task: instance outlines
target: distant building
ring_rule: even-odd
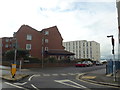
[[[5,51],[13,49],[16,47],[18,49],[24,49],[29,50],[30,54],[29,56],[31,57],[40,58],[40,59],[50,57],[54,57],[58,59],[62,59],[68,57],[72,55],[74,55],[74,54],[64,50],[64,48],[62,44],[63,39],[59,31],[58,32],[58,28],[55,26],[41,30],[42,31],[39,31],[27,25],[22,25],[17,32],[14,33],[13,37],[6,37],[2,38],[3,47],[1,48],[3,48],[3,52],[7,52]]]
[[[13,49],[13,37],[3,37],[2,40],[2,51],[3,53],[9,50]]]
[[[74,58],[79,59],[93,59],[91,60],[96,61],[100,60],[100,44],[94,41],[91,41],[81,40],[79,41],[75,41],[63,42],[63,46],[65,47],[65,50],[75,53],[75,54]]]
[[[118,58],[120,61],[120,0],[117,0],[117,5],[118,17]]]

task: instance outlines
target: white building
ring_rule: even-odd
[[[118,46],[118,58],[120,61],[120,0],[117,0],[116,6],[117,4],[118,17],[118,41],[119,39],[118,43],[119,41]]]
[[[75,53],[74,58],[79,59],[93,59],[91,60],[96,61],[100,60],[100,44],[94,41],[91,41],[82,40],[78,41],[75,41],[63,42],[63,46],[65,47],[65,50]]]

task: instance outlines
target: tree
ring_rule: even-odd
[[[28,50],[18,49],[17,52],[17,57],[16,55],[17,59],[17,60],[23,58],[27,58],[29,54],[29,51]],[[6,52],[5,55],[8,60],[14,60],[15,50],[10,50]]]

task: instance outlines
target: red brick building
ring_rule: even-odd
[[[3,52],[7,51],[8,50],[13,49],[16,43],[17,48],[29,50],[30,54],[30,56],[38,58],[44,58],[53,56],[57,58],[58,59],[59,59],[63,58],[67,56],[74,55],[74,54],[64,50],[64,46],[63,48],[62,43],[63,39],[57,27],[55,26],[41,30],[42,31],[39,31],[27,25],[22,25],[17,32],[14,33],[13,37],[8,38],[6,37],[7,38],[2,38],[3,44]],[[5,41],[7,40],[8,42]]]
[[[2,52],[7,52],[5,51],[9,50],[13,49],[13,37],[3,37],[2,40]]]

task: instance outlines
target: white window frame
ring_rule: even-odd
[[[45,47],[45,51],[48,51],[48,47]]]
[[[30,44],[26,44],[26,50],[31,50],[32,45]]]
[[[28,34],[27,35],[27,40],[32,40],[32,35]]]
[[[45,43],[48,43],[48,39],[45,39]]]

